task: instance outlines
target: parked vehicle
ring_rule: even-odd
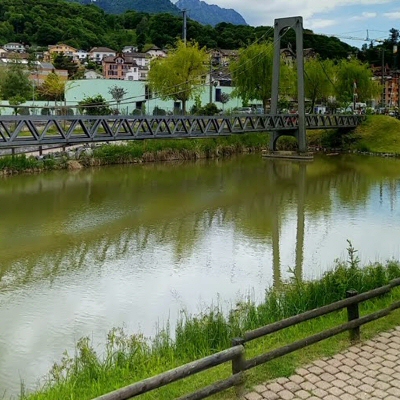
[[[250,107],[240,107],[232,111],[236,112],[234,113],[243,114],[250,114],[254,113],[253,109]]]

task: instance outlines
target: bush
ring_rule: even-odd
[[[155,107],[154,107],[153,111],[153,115],[158,116],[165,116],[167,114],[166,110],[161,108],[157,106]]]
[[[198,109],[196,113],[198,115],[205,115],[212,116],[220,113],[222,111],[214,104],[216,103],[210,103]]]

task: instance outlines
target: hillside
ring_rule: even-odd
[[[96,46],[105,46],[120,51],[124,46],[138,44],[137,38],[141,39],[143,44],[154,44],[161,48],[175,44],[177,39],[182,37],[182,16],[180,11],[178,15],[163,13],[152,14],[143,12],[129,11],[123,14],[109,14],[95,5],[82,5],[75,2],[60,0],[20,0],[16,2],[12,0],[3,0],[0,9],[0,45],[10,42],[17,42],[32,46],[40,46],[45,47],[52,44],[65,43],[79,49],[89,50]],[[236,50],[263,37],[267,39],[273,39],[273,30],[268,26],[255,27],[244,25],[236,25],[229,23],[220,23],[213,27],[209,25],[205,26],[195,21],[188,19],[187,39],[198,41],[201,47],[228,49]],[[318,35],[306,30],[304,37],[304,48],[311,48],[323,58],[339,59],[347,57],[354,49],[350,46],[336,38]],[[282,47],[295,44],[295,36],[293,31],[289,31],[282,39]],[[148,5],[153,1],[160,1],[159,5],[168,4],[169,0],[136,0],[137,4]]]
[[[232,9],[228,9],[222,8],[216,5],[208,4],[206,2],[198,0],[179,0],[176,4],[177,7],[182,10],[187,9],[190,18],[201,23],[205,25],[209,25],[214,26],[218,24],[223,22],[230,23],[236,25],[248,25],[244,19],[239,13]]]
[[[180,10],[173,4],[168,0],[95,0],[95,4],[106,12],[112,14],[121,14],[127,11],[133,10],[139,12],[150,13],[148,14],[163,13],[180,14]],[[85,5],[92,4],[91,0],[71,0]]]

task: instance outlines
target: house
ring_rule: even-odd
[[[153,46],[153,47],[149,49],[146,53],[146,54],[150,55],[151,58],[160,57],[166,57],[167,55],[167,53],[163,50],[156,46]]]
[[[103,75],[105,79],[134,80],[147,80],[149,59],[148,56],[142,53],[134,53],[129,55],[125,54],[120,54],[116,56],[105,57],[102,62],[103,68]]]
[[[134,53],[138,51],[138,48],[135,46],[124,46],[123,50],[122,48],[122,52],[123,54],[130,53]]]
[[[229,65],[231,61],[236,60],[238,57],[238,51],[236,50],[229,50],[217,49],[212,51],[211,56],[211,61],[213,65],[218,65],[227,66]]]
[[[62,81],[68,81],[68,71],[55,69],[54,65],[47,62],[35,61],[29,64],[27,58],[17,57],[13,54],[13,57],[4,57],[0,58],[0,68],[5,67],[13,63],[17,62],[26,69],[26,73],[28,77],[34,85],[38,86],[42,84],[46,79],[48,75],[54,72],[59,75]],[[19,57],[22,54],[18,54]]]
[[[60,43],[60,44],[53,45],[49,45],[48,48],[48,53],[50,54],[50,58],[57,54],[62,54],[66,56],[73,57],[74,53],[78,50],[73,47],[65,44]]]
[[[129,56],[133,58],[137,65],[141,67],[148,67],[150,63],[150,58],[148,54],[146,53],[133,53],[129,55]]]
[[[87,79],[104,79],[103,75],[93,70],[88,70],[84,72],[84,78]]]
[[[100,64],[105,57],[115,57],[116,55],[116,51],[106,47],[93,47],[89,52],[89,59]]]
[[[6,44],[2,47],[7,51],[12,52],[19,52],[17,53],[25,52],[26,48],[24,44],[13,42],[11,42]]]
[[[86,61],[88,59],[89,55],[90,54],[86,51],[84,50],[76,50],[73,54],[73,60],[76,62],[82,63]]]
[[[54,65],[52,63],[46,62],[38,62],[37,66],[36,66],[34,71],[31,72],[31,74],[30,79],[35,82],[35,84],[39,85],[43,83],[46,79],[48,75],[52,73],[56,73],[60,78],[63,82],[68,80],[68,71],[66,70],[61,70],[55,69]]]

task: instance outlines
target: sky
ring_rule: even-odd
[[[209,4],[215,4],[224,8],[232,8],[241,14],[249,25],[256,26],[266,25],[272,27],[274,19],[293,16],[302,16],[304,21],[304,27],[312,30],[316,33],[331,34],[346,37],[357,38],[357,40],[346,39],[341,37],[340,39],[354,46],[360,47],[364,44],[367,37],[367,29],[369,39],[386,39],[389,35],[389,30],[393,28],[400,29],[400,0],[395,0],[204,0]]]

